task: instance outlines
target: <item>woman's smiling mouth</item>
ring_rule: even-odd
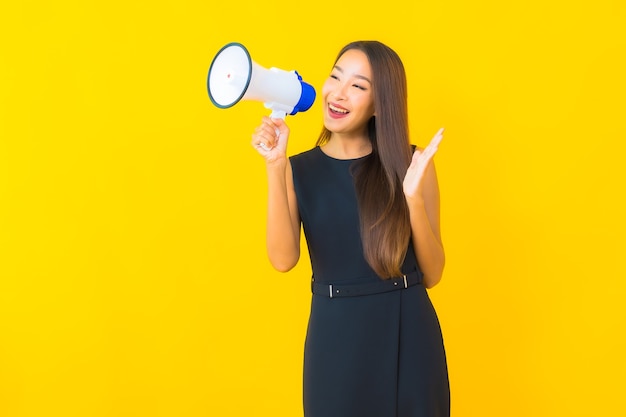
[[[329,103],[328,106],[331,115],[342,116],[346,115],[350,112],[348,110],[336,105]]]

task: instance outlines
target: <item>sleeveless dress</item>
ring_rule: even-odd
[[[378,285],[382,281],[364,259],[361,242],[357,203],[351,168],[352,164],[370,156],[351,160],[334,159],[317,147],[290,158],[299,211],[310,256],[314,285],[330,289],[313,294],[305,344],[303,394],[305,417],[448,417],[450,413],[450,393],[445,351],[438,318],[424,286],[420,282],[407,288],[402,285],[396,290],[346,297],[331,297],[335,288],[350,288],[356,285]],[[421,276],[413,249],[409,244],[402,272]]]

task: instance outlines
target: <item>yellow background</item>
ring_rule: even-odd
[[[0,416],[151,416],[300,416],[302,352],[310,298],[308,258],[305,254],[294,271],[284,275],[270,269],[264,250],[265,180],[263,162],[249,145],[250,135],[266,110],[261,103],[248,101],[224,111],[213,107],[206,92],[206,75],[213,56],[226,42],[242,42],[259,65],[297,71],[319,90],[340,47],[354,39],[379,39],[402,55],[409,77],[412,141],[423,146],[440,126],[446,126],[446,135],[436,159],[442,193],[442,225],[448,262],[442,283],[430,292],[440,317],[448,352],[454,417],[519,416],[624,416],[626,303],[625,182],[626,19],[624,1],[488,1],[342,2],[56,1],[16,1],[0,5]],[[312,147],[322,124],[319,100],[310,111],[291,117],[290,154]]]

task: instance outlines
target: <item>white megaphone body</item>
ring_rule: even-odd
[[[264,102],[265,107],[272,110],[271,118],[285,118],[285,116],[308,110],[313,104],[316,94],[312,86],[302,81],[302,77],[295,71],[287,71],[276,68],[266,69],[252,61],[247,50],[242,44],[234,42],[223,46],[213,59],[210,67],[207,80],[207,87],[210,99],[215,106],[222,109],[231,107],[242,100],[252,100]]]

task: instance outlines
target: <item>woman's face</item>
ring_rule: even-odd
[[[330,132],[345,134],[365,134],[367,122],[374,114],[374,108],[371,67],[368,58],[361,50],[352,49],[345,52],[336,63],[322,89],[322,94],[324,101],[324,125]]]

